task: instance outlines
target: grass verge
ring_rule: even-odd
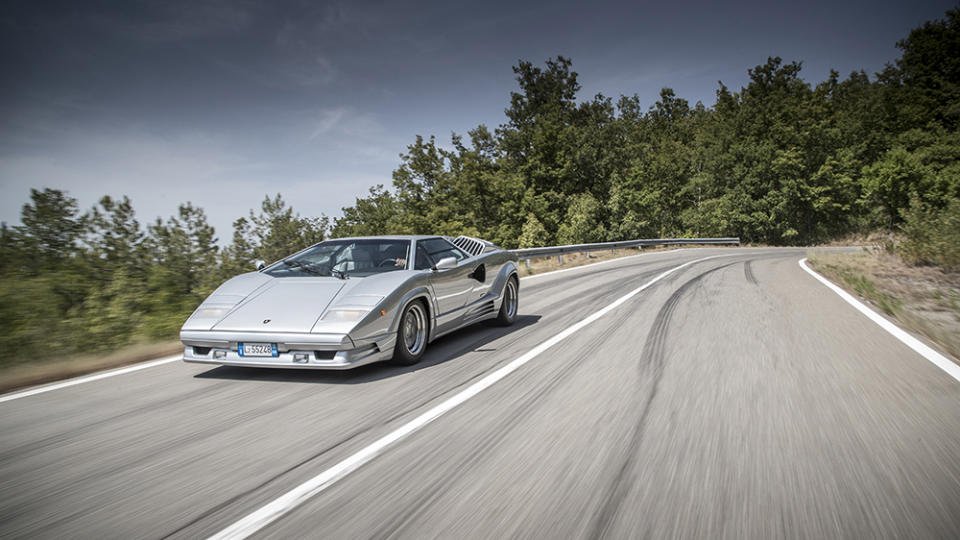
[[[908,329],[929,338],[957,360],[960,356],[960,274],[943,271],[935,267],[907,265],[897,256],[884,250],[865,250],[851,253],[812,253],[808,259],[813,268],[845,289],[870,303]]]
[[[179,341],[166,342],[134,345],[109,353],[95,355],[73,355],[47,359],[33,363],[29,362],[21,362],[0,366],[0,394],[16,389],[55,381],[172,355],[183,350]]]

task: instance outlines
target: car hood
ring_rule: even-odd
[[[343,280],[331,277],[274,278],[264,274],[251,272],[234,277],[223,284],[205,300],[184,324],[183,330],[209,330],[231,332],[322,333],[347,333],[362,321],[326,321],[321,318],[330,309],[372,310],[387,296],[404,286],[405,282],[416,277],[415,271],[396,271],[366,277]]]
[[[337,279],[285,278],[287,279],[273,279],[266,283],[245,301],[231,311],[210,329],[221,331],[260,332],[309,332],[326,309],[344,287],[345,282]]]

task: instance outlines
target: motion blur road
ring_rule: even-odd
[[[960,538],[960,384],[877,326],[798,266],[805,249],[694,249],[650,254],[521,281],[521,316],[513,328],[474,327],[434,341],[420,365],[412,367],[370,366],[350,372],[280,371],[189,365],[178,362],[0,403],[0,538],[195,538],[213,535],[360,450],[670,268],[711,255],[721,255],[677,270],[638,294],[255,533],[254,538]]]

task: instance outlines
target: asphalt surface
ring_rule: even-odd
[[[673,267],[709,255],[723,255],[679,270],[648,288],[256,533],[262,538],[960,538],[960,384],[863,316],[797,266],[804,249],[697,249],[647,255],[522,281],[519,322],[511,328],[474,327],[434,341],[421,363],[413,368],[370,366],[350,372],[276,371],[172,363],[0,404],[0,538],[196,538],[212,535],[351,455],[484,376]]]

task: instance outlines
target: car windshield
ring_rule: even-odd
[[[362,240],[333,240],[323,242],[265,268],[264,273],[276,277],[331,276],[340,277],[361,277],[373,274],[407,269],[410,240],[366,239]]]

